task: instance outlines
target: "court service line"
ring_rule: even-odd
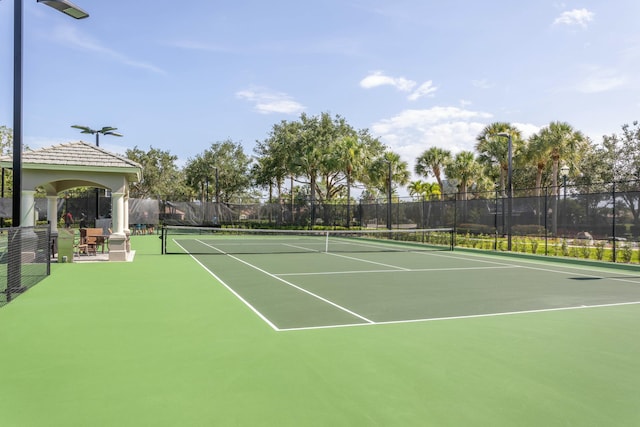
[[[194,255],[190,254],[188,255],[193,259],[212,276],[237,298],[243,303],[261,319],[277,332],[281,330],[251,304],[240,295],[218,276],[201,262]],[[189,252],[177,242],[175,242],[178,246],[182,248],[187,254]]]
[[[374,324],[375,322],[361,315],[338,304],[301,287],[264,270],[259,267],[254,265],[235,256],[224,252],[215,247],[200,240],[197,241],[216,250],[235,260],[252,268],[287,285],[296,289],[345,312],[368,323]]]
[[[441,253],[425,251],[416,251],[411,253],[416,253],[422,255],[429,256],[442,257],[450,259],[457,259],[467,261],[471,260],[467,257],[452,255]],[[485,259],[474,259],[473,261],[490,264],[505,266],[519,266],[518,264],[512,263],[494,261],[490,261]],[[476,256],[476,254],[469,254],[472,256]]]
[[[348,256],[335,253],[329,253],[325,253],[328,255],[345,258],[346,259],[354,260],[381,266],[394,268],[398,270],[410,271],[410,269],[398,266],[382,263],[364,259]]]
[[[509,266],[463,267],[439,268],[410,269],[398,270],[355,270],[343,271],[321,272],[282,273],[282,274],[275,273],[278,277],[293,276],[303,276],[326,275],[354,274],[381,273],[396,273],[404,271],[407,272],[419,272],[442,271],[453,271],[476,270],[489,270],[502,269],[521,268],[521,266],[513,265]]]
[[[518,311],[479,314],[471,315],[464,315],[447,317],[429,318],[386,321],[376,322],[375,325],[389,325],[398,324],[417,323],[437,321],[457,320],[468,319],[507,316],[526,314],[532,314],[550,312],[564,311],[612,307],[634,305],[639,305],[640,301],[634,301],[630,302],[615,303],[605,304],[587,305],[541,309],[537,309]],[[306,327],[294,328],[284,328],[279,331],[283,332],[322,329],[328,329],[344,327],[371,326],[371,324],[350,324],[330,325]]]
[[[590,277],[600,279],[605,279],[636,284],[640,284],[639,281],[629,279],[612,277],[607,277],[604,271],[591,268],[586,268],[582,266],[568,266],[566,270],[552,268],[534,267],[526,264],[546,265],[544,261],[529,260],[523,259],[518,260],[518,263],[509,264],[481,259],[476,259],[476,261],[501,265],[509,265],[529,269],[569,275],[574,275],[586,277]],[[431,254],[433,255],[464,260],[470,260],[464,257],[441,254]],[[492,256],[492,255],[475,254],[471,253],[468,255],[476,258]],[[582,273],[577,272],[573,270],[579,270],[592,272],[592,274]],[[631,275],[624,272],[616,272],[616,274],[623,275]],[[604,266],[601,268],[606,268],[615,269],[615,265],[610,267]],[[637,276],[638,273],[633,273]]]

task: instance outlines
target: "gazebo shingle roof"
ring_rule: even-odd
[[[112,153],[94,145],[81,141],[77,141],[53,146],[36,150],[25,150],[22,155],[22,160],[24,167],[29,164],[40,165],[82,166],[87,167],[126,168],[141,168],[140,164],[123,156]],[[8,156],[2,159],[4,161],[9,161],[12,156]]]

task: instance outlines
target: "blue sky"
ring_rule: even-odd
[[[180,166],[215,143],[229,138],[242,144],[250,155],[256,140],[264,140],[275,122],[297,119],[302,112],[315,115],[325,111],[343,116],[355,128],[368,128],[413,167],[414,158],[433,145],[456,151],[473,148],[476,135],[490,122],[505,121],[518,125],[526,136],[554,120],[567,121],[599,143],[603,134],[619,133],[621,125],[640,119],[640,33],[637,29],[640,4],[637,0],[547,2],[536,0],[478,2],[470,0],[435,2],[420,0],[321,0],[313,2],[283,0],[222,2],[206,0],[174,1],[74,0],[92,16],[76,21],[34,0],[24,0],[24,142],[33,149],[81,139],[92,143],[94,139],[69,127],[77,123],[95,128],[114,125],[125,137],[101,137],[101,147],[121,154],[128,148],[159,148],[178,156]],[[0,125],[12,126],[12,56],[13,0],[1,0],[0,9]]]

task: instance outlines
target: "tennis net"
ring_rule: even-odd
[[[453,250],[454,242],[454,231],[449,228],[430,229],[366,230],[286,230],[219,228],[180,226],[163,226],[162,231],[162,254],[248,254],[342,252],[386,252],[442,250]]]

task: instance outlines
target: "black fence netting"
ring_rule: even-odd
[[[0,228],[0,306],[3,306],[48,276],[50,272],[50,251],[51,247],[50,228],[48,224],[47,226],[7,228]]]
[[[129,199],[129,225],[132,230],[142,229],[151,230],[158,224],[177,225],[224,226],[248,228],[361,228],[365,229],[380,228],[402,229],[419,228],[455,228],[457,235],[478,236],[483,239],[494,238],[494,248],[498,248],[498,239],[516,237],[552,239],[570,239],[585,238],[595,241],[616,242],[631,242],[637,246],[640,239],[640,181],[584,185],[561,185],[554,187],[515,190],[510,197],[505,191],[445,194],[434,199],[394,199],[390,205],[388,199],[374,200],[354,200],[328,203],[296,197],[266,202],[239,203],[185,202],[145,199]],[[57,218],[69,210],[76,219],[83,215],[91,223],[97,213],[100,218],[109,216],[112,201],[107,197],[96,198],[90,191],[86,198],[66,198],[59,200]],[[37,220],[46,220],[46,199],[36,199]],[[0,205],[0,214],[9,216],[11,199],[2,199]]]

